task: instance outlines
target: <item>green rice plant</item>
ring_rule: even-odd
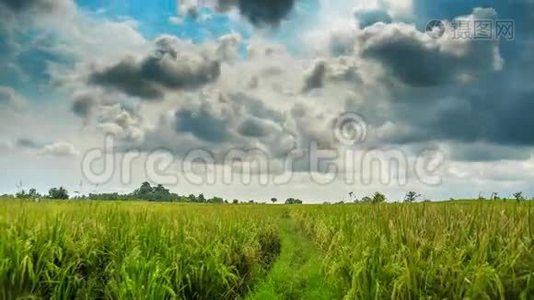
[[[534,245],[530,227],[533,222],[528,203],[490,203],[478,202],[370,205],[317,206],[292,208],[292,215],[303,232],[311,238],[324,252],[323,268],[328,280],[342,291],[347,299],[466,299],[527,299],[534,295]]]
[[[270,214],[255,207],[130,203],[68,202],[54,202],[38,203],[5,201],[0,203],[0,299],[27,298],[60,299],[92,299],[96,298],[117,299],[233,299],[247,292],[255,277],[265,273],[280,251],[277,226]]]
[[[316,298],[342,297],[348,299],[531,299],[534,294],[534,217],[531,213],[531,203],[465,201],[438,203],[279,206],[275,205],[207,205],[130,202],[37,202],[0,201],[0,299],[234,299],[249,296],[263,299],[262,295],[278,295],[283,298],[311,295]],[[281,255],[281,237],[285,246]]]

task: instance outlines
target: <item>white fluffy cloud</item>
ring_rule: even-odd
[[[51,144],[45,145],[39,152],[39,154],[43,155],[47,155],[63,157],[75,156],[79,154],[79,153],[73,144],[66,142],[62,142],[61,140],[60,142],[56,142]]]

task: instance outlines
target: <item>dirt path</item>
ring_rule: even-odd
[[[299,233],[294,223],[290,218],[284,218],[280,220],[281,233],[281,253],[265,280],[258,285],[245,299],[304,299],[308,300],[319,299],[334,299],[339,298],[324,280],[324,276],[321,272],[321,258],[318,249],[308,240]]]

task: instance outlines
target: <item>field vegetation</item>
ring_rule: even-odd
[[[293,218],[300,228],[324,253],[323,268],[325,276],[349,299],[418,299],[422,298],[441,299],[530,299],[534,296],[534,217],[531,213],[531,203],[470,201],[463,202],[379,205],[309,207],[295,207],[292,211]]]
[[[132,203],[101,203],[45,202],[39,203],[12,201],[2,201],[0,207],[0,299],[36,296],[45,299],[163,299],[176,298],[199,299],[233,299],[243,294],[256,277],[263,275],[279,253],[280,245],[274,216],[268,211],[247,207],[226,207],[183,205]]]
[[[155,203],[131,201],[66,201],[44,200],[40,202],[10,199],[0,201],[0,299],[237,299],[532,299],[534,292],[534,218],[531,201],[460,201],[440,203],[406,203],[402,204],[368,203],[337,205],[280,205]]]

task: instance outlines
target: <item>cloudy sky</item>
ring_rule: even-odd
[[[45,193],[49,187],[63,185],[73,193],[130,191],[145,180],[163,184],[179,194],[201,193],[245,200],[296,197],[316,202],[348,200],[350,190],[359,198],[378,189],[394,199],[413,189],[432,199],[486,196],[498,191],[503,197],[519,190],[534,197],[534,130],[534,33],[534,0],[489,1],[413,0],[251,0],[247,1],[227,0],[0,0],[0,193],[12,193],[18,189],[34,187]],[[458,34],[483,21],[489,21],[491,38],[483,38]],[[498,21],[514,21],[513,38],[497,28]],[[441,20],[446,32],[440,34],[439,27],[425,28],[430,20]]]

